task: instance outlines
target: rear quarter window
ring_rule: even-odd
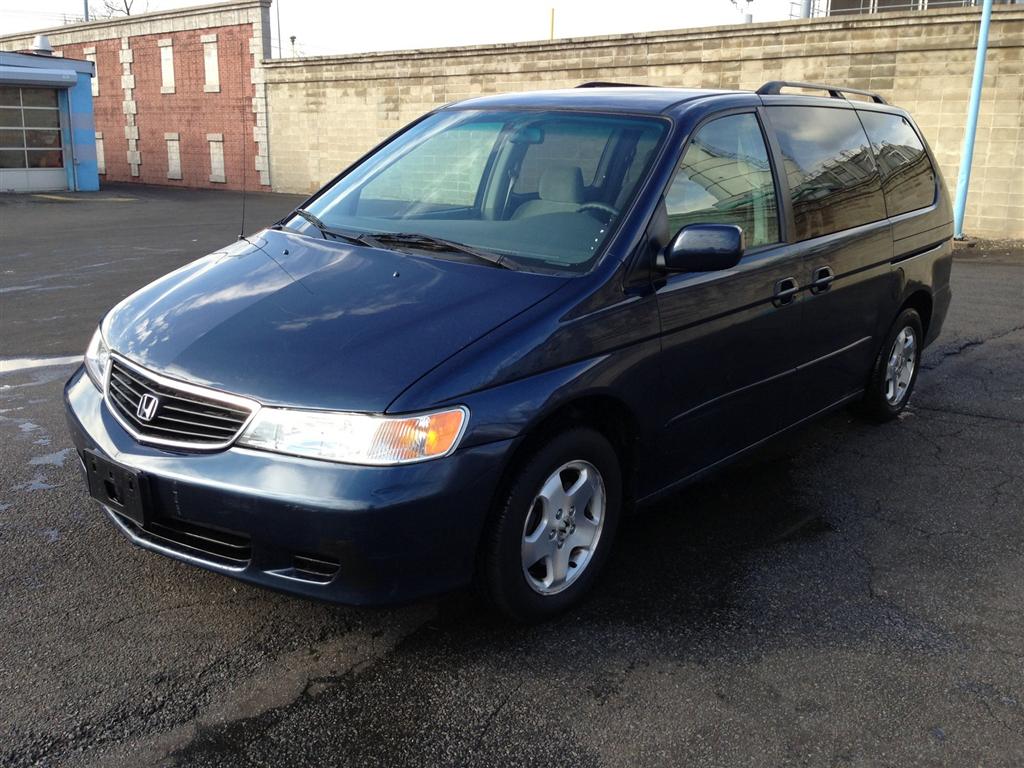
[[[879,172],[865,132],[855,110],[825,107],[779,106],[767,110],[784,158],[784,168],[793,205],[796,239],[802,241],[885,219],[886,213]]]
[[[883,190],[889,217],[930,206],[934,203],[936,188],[936,175],[921,139],[908,120],[900,115],[863,111],[860,116],[872,147],[881,174]]]

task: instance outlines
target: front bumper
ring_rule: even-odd
[[[80,460],[87,450],[144,474],[149,514],[143,527],[105,506],[108,515],[131,540],[141,547],[261,586],[348,604],[377,604],[404,601],[453,589],[469,582],[473,574],[477,545],[510,444],[509,440],[463,449],[443,459],[395,467],[361,467],[310,460],[239,448],[204,454],[176,452],[138,444],[117,422],[82,368],[78,370],[65,386],[66,413],[71,434]]]

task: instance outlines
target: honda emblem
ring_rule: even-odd
[[[152,394],[147,393],[142,396],[139,402],[137,409],[137,416],[143,422],[150,422],[155,415],[159,404],[159,399]]]

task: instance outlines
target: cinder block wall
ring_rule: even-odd
[[[919,13],[893,13],[517,44],[263,62],[267,89],[272,184],[275,190],[304,193],[315,189],[380,140],[419,115],[444,103],[486,93],[572,86],[590,79],[695,87],[755,89],[767,80],[780,79],[839,83],[874,90],[914,114],[936,154],[952,194],[956,182],[980,17],[979,9],[949,9]],[[966,225],[969,235],[1024,238],[1024,7],[995,7]]]

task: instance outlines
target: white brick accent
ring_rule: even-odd
[[[207,134],[207,139],[209,143],[210,164],[211,170],[209,181],[216,183],[222,183],[226,182],[224,158],[224,153],[223,134]]]
[[[103,133],[97,131],[95,134],[95,146],[97,166],[98,174],[106,175],[105,152]]]
[[[267,129],[267,88],[262,61],[271,56],[270,45],[270,20],[268,8],[263,8],[259,13],[253,14],[253,35],[249,43],[249,49],[252,56],[252,67],[250,71],[250,81],[254,86],[254,95],[252,99],[252,111],[255,117],[254,139],[256,143],[256,151],[253,161],[253,167],[258,172],[259,184],[269,186],[271,182],[269,151],[269,135]]]
[[[163,94],[173,94],[175,91],[175,78],[173,49],[170,38],[158,41],[160,52],[161,76],[161,85],[160,92]]]
[[[220,92],[220,87],[219,68],[218,45],[216,41],[216,35],[205,35],[202,42],[204,59],[204,73],[205,77],[204,92]],[[211,37],[214,39],[206,40]]]
[[[167,160],[168,164],[167,179],[181,180],[182,176],[181,167],[180,142],[178,133],[164,133],[167,150]]]
[[[122,67],[123,112],[125,116],[125,135],[127,142],[126,153],[131,177],[138,177],[140,173],[139,169],[142,160],[138,142],[139,134],[136,122],[137,104],[134,98],[135,79],[132,70],[134,58],[129,37],[122,37],[119,55]]]
[[[93,76],[91,79],[91,92],[94,97],[100,94],[99,85],[100,87],[99,74],[96,62],[97,61],[96,57],[95,46],[90,49],[86,49],[83,55],[85,59],[93,64],[94,72]]]

